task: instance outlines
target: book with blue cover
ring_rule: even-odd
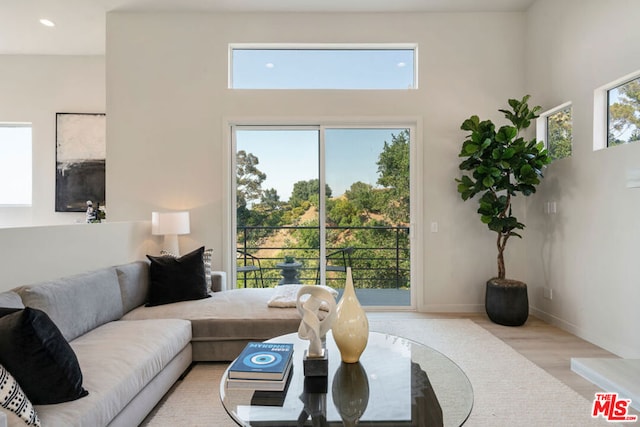
[[[279,381],[283,379],[288,368],[291,363],[293,352],[293,344],[285,343],[249,342],[245,348],[231,365],[228,372],[228,379],[249,379],[272,380]]]
[[[283,392],[285,393],[292,376],[293,364],[290,362],[285,372],[284,376],[281,380],[263,379],[247,379],[227,378],[227,389],[251,389],[255,391],[271,392],[278,393]]]

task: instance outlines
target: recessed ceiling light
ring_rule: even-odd
[[[397,62],[397,67],[402,68],[406,66],[407,64],[404,62],[399,62],[398,64]]]
[[[275,67],[276,66],[272,63],[267,63],[266,62],[265,67],[270,69]]]
[[[48,19],[44,18],[43,18],[38,21],[43,25],[49,27],[54,27],[55,25],[55,23]]]

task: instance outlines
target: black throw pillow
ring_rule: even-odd
[[[82,386],[83,377],[76,355],[58,328],[44,311],[27,307],[4,315],[0,319],[0,363],[11,373],[33,404],[54,404],[75,400],[89,394]]]
[[[0,307],[0,318],[4,317],[6,315],[11,314],[24,309],[21,308],[14,308]]]
[[[146,306],[153,306],[182,301],[195,300],[210,297],[208,293],[203,260],[204,246],[179,258],[166,255],[158,257],[147,255],[147,258],[151,261],[149,279],[149,293]]]

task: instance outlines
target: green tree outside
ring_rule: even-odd
[[[350,246],[355,248],[352,263],[359,288],[408,287],[410,274],[408,225],[409,219],[409,131],[403,131],[396,135],[392,135],[391,142],[385,142],[378,159],[378,188],[362,182],[354,182],[343,196],[333,197],[331,188],[327,185],[325,190],[327,230],[326,235],[327,252]],[[274,284],[280,277],[275,265],[286,255],[291,255],[304,263],[303,270],[307,274],[305,283],[314,283],[317,274],[320,240],[317,211],[319,207],[319,179],[294,182],[289,202],[282,202],[275,189],[262,189],[266,176],[259,168],[259,159],[253,154],[239,150],[237,160],[237,198],[238,246],[255,248],[252,252],[258,255],[273,241],[279,241],[284,249],[271,251],[261,259],[267,283]],[[344,275],[332,273],[327,276],[329,286],[343,286]],[[400,263],[400,274],[396,275],[397,263]],[[249,277],[247,286],[253,286],[253,281]],[[249,228],[266,226],[274,229]],[[301,227],[288,229],[289,226]],[[391,228],[399,225],[400,229]]]
[[[552,160],[559,159],[570,156],[572,153],[572,111],[571,107],[568,107],[547,117],[547,142],[549,155]]]
[[[640,140],[640,77],[616,88],[610,90],[610,94],[617,91],[618,101],[609,105],[609,119],[608,146],[614,146],[634,142]]]

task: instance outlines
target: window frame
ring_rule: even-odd
[[[419,88],[418,75],[418,43],[229,43],[228,48],[228,77],[227,88],[233,90],[348,90],[394,91],[401,91],[416,90]],[[356,88],[235,88],[233,85],[233,54],[234,50],[341,50],[413,50],[413,82],[411,88],[372,88],[368,89]]]
[[[411,210],[410,216],[411,274],[411,283],[417,283],[418,278],[423,277],[424,266],[422,262],[424,250],[424,241],[417,237],[423,235],[423,223],[416,219],[424,217],[423,204],[423,193],[418,187],[423,180],[424,170],[424,146],[418,142],[423,140],[423,119],[419,116],[348,117],[338,116],[284,117],[224,117],[222,139],[229,142],[223,145],[223,178],[224,196],[223,223],[228,231],[223,234],[222,246],[229,249],[222,252],[222,264],[227,271],[234,271],[235,256],[231,257],[235,250],[235,234],[236,225],[234,217],[236,194],[232,190],[235,180],[235,143],[233,139],[233,127],[256,126],[274,127],[312,127],[329,128],[342,127],[346,128],[373,127],[408,127],[412,135],[410,145],[410,188]],[[419,286],[411,286],[411,306],[393,308],[399,310],[419,310],[424,309],[423,299],[425,291]]]
[[[536,121],[536,138],[544,143],[545,148],[549,151],[550,147],[549,148],[548,127],[548,118],[559,112],[568,108],[572,109],[571,110],[572,122],[572,129],[571,154],[568,156],[556,159],[553,159],[554,161],[569,157],[571,157],[573,153],[573,104],[570,100],[544,112],[540,114]]]
[[[594,90],[593,143],[593,151],[601,150],[609,147],[608,141],[609,121],[609,92],[613,89],[617,88],[640,78],[640,70],[637,70],[602,86]]]
[[[30,122],[0,122],[0,128],[28,128],[30,132],[29,147],[29,162],[30,166],[29,171],[25,171],[25,179],[28,173],[29,186],[28,203],[5,203],[5,201],[0,198],[0,208],[7,208],[32,207],[33,203],[33,124]]]

